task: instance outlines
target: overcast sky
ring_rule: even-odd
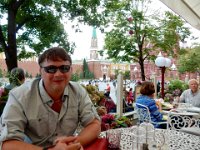
[[[80,27],[82,31],[81,33],[74,33],[76,32],[72,29],[71,28],[71,24],[68,22],[65,27],[66,30],[69,35],[69,40],[75,42],[77,48],[75,50],[73,56],[72,54],[72,59],[78,59],[89,58],[90,52],[91,41],[92,33],[92,27],[84,25],[80,25]],[[167,10],[171,10],[161,2],[158,0],[153,0],[152,6],[155,7],[157,8],[155,9]],[[104,41],[104,34],[102,34],[97,28],[97,32],[98,44],[99,50],[103,49]],[[200,31],[194,28],[189,25],[188,26],[193,30],[191,30],[195,36],[196,36],[200,37]],[[189,41],[188,40],[186,45],[190,46],[189,45],[192,43]]]

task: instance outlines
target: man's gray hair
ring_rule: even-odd
[[[188,82],[189,86],[192,81],[193,81],[197,83],[199,86],[199,84],[198,80],[194,79],[190,79]]]

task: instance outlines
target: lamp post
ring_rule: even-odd
[[[175,64],[173,63],[171,67],[170,68],[172,71],[173,79],[175,79],[175,77],[173,77],[177,75],[176,74],[177,69]]]
[[[166,68],[171,66],[171,60],[168,58],[163,57],[161,53],[162,52],[160,52],[155,61],[156,66],[158,66],[161,70],[161,96],[164,100],[164,75]]]
[[[176,71],[177,69],[175,64],[173,63],[171,67],[171,70]]]
[[[133,71],[136,72],[138,71],[137,67],[135,66]]]

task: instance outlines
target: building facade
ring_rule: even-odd
[[[116,70],[120,71],[121,72],[130,71],[130,80],[141,80],[141,74],[140,67],[138,63],[115,63],[109,60],[102,59],[99,55],[98,40],[96,32],[96,28],[93,28],[92,33],[91,41],[90,54],[90,58],[86,60],[88,64],[89,69],[94,75],[95,79],[101,79],[106,78],[106,80],[115,79],[115,74]],[[34,77],[39,74],[39,67],[37,63],[37,58],[33,58],[22,61],[18,61],[18,66],[22,68],[30,75]],[[154,62],[146,60],[144,63],[145,76],[146,80],[151,80],[152,76],[155,76],[156,80],[161,80],[161,72],[160,68],[157,67]],[[184,81],[185,80],[186,81],[192,78],[196,78],[197,79],[199,78],[197,74],[188,73],[186,74],[179,74],[177,70],[173,69],[167,68],[165,74],[165,80],[170,81],[168,80],[175,79],[180,79]],[[72,67],[72,69],[73,73],[77,73],[80,74],[83,70],[83,60],[73,60]],[[0,53],[0,65],[1,69],[5,74],[7,71],[7,69],[5,61],[5,57],[3,53]],[[176,63],[175,60],[172,60],[173,63]]]

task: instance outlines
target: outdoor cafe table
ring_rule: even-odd
[[[173,114],[184,115],[196,117],[200,117],[200,108],[198,107],[191,106],[183,108],[179,108],[179,107],[175,109],[171,106],[173,105],[168,103],[163,103],[164,109],[162,111],[163,114],[169,114],[169,113]],[[185,103],[180,103],[183,104]]]
[[[198,136],[174,130],[162,129],[155,129],[156,137],[157,135],[159,139],[159,135],[162,134],[164,135],[165,143],[161,148],[161,150],[200,150],[200,136]],[[123,134],[123,136],[121,136],[120,145],[120,150],[133,150],[133,143],[132,139],[127,135],[129,134]],[[115,130],[121,130],[121,134],[122,133],[129,129],[127,128],[120,128],[118,129],[113,129]],[[106,138],[106,131],[105,131],[101,133],[100,137],[102,138]],[[156,150],[159,149],[151,146],[150,147],[149,145],[149,150]],[[100,148],[102,147],[96,146],[95,150],[104,150]]]
[[[170,114],[168,113],[173,114],[182,115],[191,116],[195,117],[200,118],[200,108],[196,107],[192,107],[188,108],[184,110],[183,110],[176,108],[178,109],[164,110],[161,112],[164,114]]]

